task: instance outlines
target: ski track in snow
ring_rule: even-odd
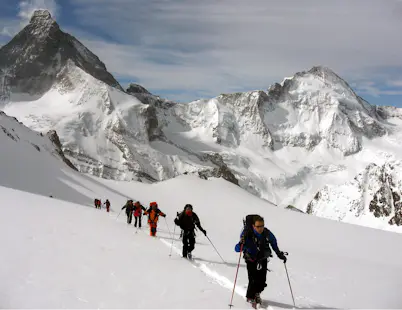
[[[193,260],[182,258],[192,264],[196,268],[198,269],[214,282],[223,287],[231,291],[231,293],[233,289],[234,283],[224,276],[223,276],[214,270],[210,269],[205,263],[201,263],[196,261],[196,257],[193,256]],[[162,237],[156,236],[156,239],[163,243],[166,246],[174,252],[180,257],[182,257],[181,249],[176,246]],[[235,292],[245,300],[246,290],[242,287],[236,284]],[[142,229],[137,229],[135,233],[136,235],[139,231],[146,235],[148,234]],[[169,231],[170,238],[174,238],[174,237]],[[264,307],[260,308],[268,309]]]
[[[174,252],[177,256],[193,265],[193,267],[199,270],[215,283],[227,289],[231,292],[233,292],[234,282],[230,280],[226,277],[220,274],[216,271],[208,267],[206,263],[198,262],[197,257],[193,255],[193,259],[186,259],[182,258],[182,252],[181,248],[177,247],[175,244],[178,240],[174,239],[176,242],[167,241],[165,236],[156,236],[155,239],[158,240],[171,250],[170,259]],[[295,296],[295,301],[303,301],[305,302],[302,307],[296,305],[296,308],[292,307],[280,307],[279,304],[274,306],[269,305],[268,303],[277,304],[277,302],[265,299],[263,299],[262,305],[259,305],[258,309],[272,309],[291,308],[295,309],[310,308],[314,308],[316,302],[310,298],[303,296]],[[237,283],[235,289],[235,293],[239,296],[246,302],[246,293],[248,284],[245,285]],[[149,238],[148,231],[147,227],[143,226],[142,229],[138,229],[132,234],[137,234],[140,232]],[[169,229],[165,232],[169,234],[169,238],[174,238]],[[316,278],[317,277],[308,273],[304,276],[312,278]],[[232,308],[238,308],[240,307],[233,304]],[[287,293],[281,292],[280,295],[289,294],[287,291]],[[268,272],[272,272],[272,270],[268,270]],[[208,263],[212,265],[214,263]],[[230,299],[228,305],[228,307],[230,303]]]
[[[208,267],[206,263],[197,262],[197,258],[193,254],[193,259],[182,259],[187,261],[202,272],[209,278],[217,284],[227,289],[231,292],[233,291],[234,283],[226,277],[220,274],[216,271]],[[166,246],[172,249],[172,255],[174,251],[179,257],[182,257],[181,249],[176,246],[162,237],[157,236],[156,238]],[[242,299],[246,300],[246,293],[247,285],[244,287],[240,286],[237,284],[235,288],[235,293],[241,297]],[[269,305],[264,305],[270,302],[264,299],[262,306],[261,304],[257,309],[275,309]],[[145,231],[140,229],[136,233],[140,231],[146,235]],[[175,238],[170,234],[170,238]],[[234,305],[231,307],[236,308],[236,306]],[[229,306],[230,299],[227,305]]]
[[[214,270],[210,269],[205,263],[201,263],[196,261],[196,257],[192,256],[195,258],[191,260],[187,259],[186,260],[192,264],[201,271],[208,277],[215,281],[218,284],[230,290],[231,292],[233,289],[234,283]],[[236,284],[235,292],[239,295],[245,299],[246,290],[241,287],[237,285]],[[182,250],[173,245],[173,251],[180,257],[182,256],[181,251]],[[172,247],[172,243],[160,238],[159,240],[168,247]]]

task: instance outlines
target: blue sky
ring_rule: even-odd
[[[266,89],[275,82],[279,82],[299,71],[307,70],[316,65],[328,66],[346,80],[358,94],[373,104],[402,106],[402,42],[400,34],[402,27],[402,0],[340,0],[334,1],[312,0],[219,0],[112,0],[1,0],[0,5],[0,45],[6,43],[27,23],[34,9],[44,8],[50,11],[63,30],[75,36],[98,56],[106,65],[108,69],[124,86],[131,82],[139,83],[155,94],[174,100],[183,101],[214,97],[222,93],[260,89]]]

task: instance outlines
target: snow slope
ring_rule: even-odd
[[[281,249],[289,252],[288,268],[297,306],[309,308],[400,308],[402,304],[399,289],[401,285],[402,235],[333,221],[279,208],[222,179],[211,178],[207,180],[188,175],[153,184],[107,180],[81,174],[66,165],[47,137],[43,137],[2,113],[0,120],[0,142],[2,149],[0,160],[0,194],[2,198],[0,224],[0,279],[0,307],[6,308],[228,308],[238,257],[233,248],[238,240],[243,218],[248,213],[259,213],[265,217],[266,225],[275,233]],[[194,263],[180,257],[181,244],[178,230],[174,228],[173,219],[186,203],[192,203],[209,237],[226,261],[222,261],[207,238],[198,232]],[[157,201],[161,210],[168,214],[159,224],[157,238],[150,238],[147,226],[138,231],[125,223],[125,214],[118,211],[128,198],[138,199],[146,206],[152,201]],[[275,256],[269,264],[268,285],[262,296],[272,308],[291,308],[292,303],[285,271],[281,262]],[[244,299],[247,281],[245,265],[242,260],[234,300],[235,308],[249,308]],[[103,201],[108,198],[112,204],[110,213],[95,209],[92,204],[95,196]],[[172,257],[168,256],[173,242]]]
[[[2,199],[0,225],[0,245],[3,253],[0,257],[0,303],[2,307],[74,308],[228,308],[238,256],[233,250],[238,238],[243,216],[248,213],[260,213],[265,217],[267,226],[275,233],[281,249],[289,252],[288,268],[297,306],[308,308],[400,308],[402,304],[400,294],[402,265],[401,235],[327,220],[277,208],[262,200],[221,179],[203,180],[193,176],[181,176],[158,184],[149,184],[99,180],[109,189],[96,189],[89,179],[77,181],[77,190],[89,189],[104,197],[109,197],[116,212],[108,213],[81,205],[0,187]],[[179,256],[181,247],[178,230],[174,231],[173,255],[169,257],[175,212],[191,202],[210,238],[226,262],[222,262],[207,239],[198,233],[194,262],[189,262]],[[150,237],[146,228],[136,233],[136,229],[127,225],[123,213],[116,220],[117,212],[127,196],[140,200],[146,205],[155,199],[167,215],[166,222],[162,219],[159,225],[157,238]],[[292,308],[292,301],[283,264],[275,256],[269,264],[268,285],[262,296],[272,308]],[[239,273],[234,302],[235,308],[249,308],[244,299],[247,281],[245,264],[242,260]],[[15,203],[22,199],[30,203]]]

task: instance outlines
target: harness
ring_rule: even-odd
[[[270,242],[269,237],[269,231],[265,228],[262,234],[260,238],[259,238],[253,233],[251,237],[250,238],[252,243],[255,247],[257,251],[255,260],[250,260],[257,263],[257,270],[261,270],[262,268],[261,262],[267,258],[267,262],[269,262],[271,255],[272,252],[269,245]],[[262,257],[257,257],[260,256],[262,252]]]

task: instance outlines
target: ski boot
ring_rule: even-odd
[[[251,304],[251,306],[255,309],[257,309],[257,303],[255,299],[251,298],[247,298],[247,302]]]
[[[255,298],[255,300],[257,304],[261,304],[262,300],[260,296],[260,293],[256,293]]]

